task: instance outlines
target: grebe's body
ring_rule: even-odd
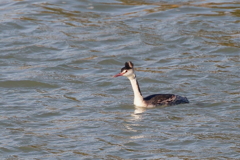
[[[134,104],[135,106],[146,107],[151,108],[149,107],[154,107],[164,105],[175,105],[185,103],[189,103],[188,99],[186,97],[182,97],[177,95],[171,94],[157,94],[151,95],[147,97],[143,98],[143,97],[140,90],[139,85],[134,72],[133,63],[130,61],[125,63],[125,67],[122,68],[120,73],[114,76],[115,77],[121,76],[125,76],[130,80],[134,94]]]

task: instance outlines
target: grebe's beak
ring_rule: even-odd
[[[116,77],[123,76],[124,73],[119,73],[115,75],[112,77]]]

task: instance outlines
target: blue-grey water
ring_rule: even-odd
[[[0,0],[0,88],[1,92],[0,101],[0,159],[12,160],[39,159],[160,159],[176,160],[181,159],[205,159],[209,160],[218,159],[240,159],[240,17],[240,2],[236,0],[183,0],[165,0],[161,1],[151,0],[107,0],[103,1],[91,0],[49,0],[45,1],[33,0]],[[144,96],[159,93],[172,93],[188,97],[190,103],[176,106],[147,109],[134,107],[132,87],[126,77],[111,78],[118,73],[126,61],[130,61],[134,63],[139,83]]]

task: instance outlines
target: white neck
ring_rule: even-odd
[[[130,80],[134,94],[134,105],[139,106],[145,107],[146,105],[144,102],[139,86],[135,75],[131,75],[133,76],[129,76],[128,79]]]

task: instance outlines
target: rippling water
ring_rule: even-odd
[[[149,1],[145,0],[100,1],[88,0],[68,1],[50,0],[46,1],[28,0],[1,0],[0,5],[0,77],[1,99],[0,124],[1,128],[0,139],[0,159],[136,159],[240,159],[240,128],[239,119],[240,109],[239,105],[240,101],[240,3],[236,0],[221,0],[217,1],[207,0],[200,1],[194,0]],[[148,109],[134,107],[132,90],[129,81],[125,78],[112,78],[111,76],[119,72],[125,62],[130,60],[134,63],[141,88],[144,96],[157,93],[173,93],[188,97],[190,104],[167,107]]]

